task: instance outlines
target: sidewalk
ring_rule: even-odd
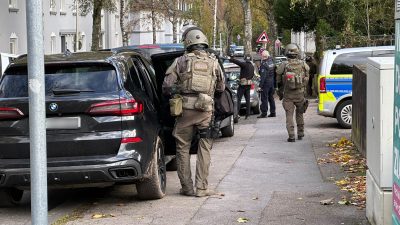
[[[106,225],[110,224],[169,225],[232,225],[239,224],[240,219],[250,225],[368,225],[365,216],[365,210],[361,210],[354,206],[341,205],[337,203],[345,193],[340,191],[330,178],[341,179],[345,174],[334,164],[317,165],[317,158],[321,157],[331,149],[325,145],[335,142],[344,136],[349,138],[351,131],[339,128],[335,119],[323,117],[316,115],[316,103],[312,102],[306,115],[306,135],[303,140],[288,144],[285,123],[285,118],[281,103],[277,101],[278,117],[274,118],[257,119],[255,115],[251,116],[248,120],[241,119],[236,126],[234,137],[217,139],[212,150],[212,160],[209,179],[209,187],[219,194],[206,198],[187,197],[179,195],[179,183],[176,172],[168,172],[167,194],[164,199],[153,201],[141,201],[136,198],[136,191],[131,185],[117,186],[101,192],[94,191],[88,196],[76,195],[84,201],[83,210],[79,211],[79,204],[73,201],[74,208],[78,208],[78,212],[74,219],[56,224],[80,225],[85,224]],[[321,205],[319,201],[333,198],[334,205]],[[111,216],[101,219],[93,219],[92,216],[99,213]],[[192,156],[192,170],[194,172],[195,156]],[[65,214],[65,209],[60,207],[60,214]],[[61,216],[55,216],[60,220]]]
[[[237,224],[236,218],[245,218],[249,221],[245,224],[275,225],[295,225],[300,224],[313,225],[356,224],[367,224],[365,217],[365,210],[360,210],[355,207],[336,204],[343,194],[336,185],[324,175],[340,177],[340,170],[336,168],[320,169],[317,164],[315,151],[319,156],[328,150],[325,144],[351,132],[336,127],[336,121],[315,115],[316,103],[313,103],[309,109],[306,119],[306,136],[304,140],[291,143],[286,142],[287,135],[285,127],[284,113],[280,102],[277,102],[278,114],[277,118],[256,119],[253,115],[249,121],[240,120],[238,128],[238,132],[255,121],[255,131],[247,143],[242,153],[230,171],[224,178],[217,187],[218,192],[225,193],[223,198],[210,198],[203,205],[190,224]],[[319,201],[334,198],[335,205],[322,206]],[[234,145],[241,140],[231,139],[230,144]],[[209,215],[216,215],[214,218]]]

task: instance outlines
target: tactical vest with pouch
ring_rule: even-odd
[[[186,71],[181,71],[183,72],[180,77],[179,87],[183,95],[183,108],[188,109],[195,109],[201,111],[211,111],[213,108],[213,98],[215,89],[216,81],[216,77],[215,70],[217,61],[215,57],[206,53],[201,53],[197,55],[193,53],[186,54]]]
[[[305,77],[303,61],[297,60],[286,64],[285,71],[284,75],[285,85],[287,88],[292,90],[297,89],[302,89],[304,86],[304,77]]]

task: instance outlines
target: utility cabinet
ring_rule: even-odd
[[[377,57],[368,59],[367,70],[367,86],[366,137],[366,153],[368,170],[367,173],[367,210],[366,208],[367,217],[372,224],[381,225],[386,225],[391,224],[392,196],[392,186],[393,136],[393,112],[394,90],[394,57]]]

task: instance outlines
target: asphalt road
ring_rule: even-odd
[[[286,142],[287,135],[281,103],[277,101],[278,117],[274,118],[258,119],[253,115],[247,120],[241,119],[236,126],[234,138],[219,138],[215,143],[212,152],[212,161],[210,170],[209,185],[217,194],[207,198],[188,197],[179,195],[179,183],[176,172],[167,172],[167,195],[163,199],[154,201],[140,201],[137,197],[134,185],[117,186],[108,188],[93,188],[77,190],[54,190],[49,193],[49,222],[57,224],[94,224],[183,225],[208,225],[239,224],[238,219],[248,220],[246,224],[278,225],[289,224],[325,225],[344,224],[368,224],[365,219],[365,210],[360,210],[352,206],[333,205],[321,206],[318,201],[330,198],[340,198],[341,192],[327,177],[342,177],[340,169],[333,166],[321,168],[316,162],[316,158],[330,150],[325,145],[344,136],[350,137],[350,131],[339,128],[334,119],[316,116],[316,104],[312,103],[306,117],[306,136],[304,140],[293,143]],[[30,224],[30,205],[28,196],[21,206],[9,208],[0,208],[0,224]],[[103,215],[102,219],[93,219],[92,215]],[[195,156],[192,156],[192,168],[194,172]]]

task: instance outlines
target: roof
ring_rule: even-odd
[[[50,63],[71,62],[107,62],[113,57],[119,55],[123,55],[127,54],[132,55],[132,54],[136,54],[138,53],[130,52],[122,52],[117,54],[113,52],[109,51],[99,51],[97,52],[85,52],[71,53],[70,55],[62,54],[45,55],[45,63]],[[26,55],[22,55],[15,60],[13,64],[27,64],[27,55],[25,54]]]
[[[383,50],[394,50],[395,48],[395,46],[374,46],[372,47],[363,47],[351,48],[335,49],[327,50],[327,53],[340,53],[340,54],[344,53],[359,52],[366,51]]]

